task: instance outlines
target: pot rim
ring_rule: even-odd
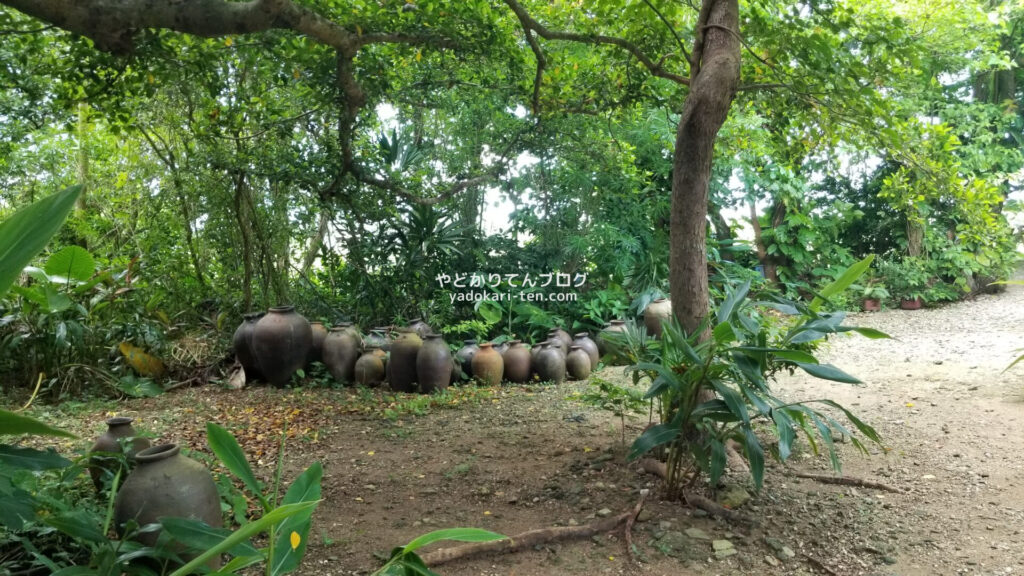
[[[243,314],[243,320],[248,321],[255,320],[262,317],[267,313],[263,312],[250,312]]]
[[[131,417],[123,416],[108,418],[105,422],[109,427],[118,426],[129,425],[135,420]]]
[[[571,350],[581,350],[582,348],[581,346],[577,345],[573,345],[568,348]]]
[[[268,312],[273,313],[286,313],[291,312],[295,310],[295,305],[282,305],[269,308]]]
[[[609,325],[623,325],[627,322],[626,321],[621,319],[614,319],[610,321],[609,320]]]
[[[654,300],[652,301],[658,303],[663,302],[668,300],[668,298],[662,297]]]
[[[317,325],[324,326],[324,323],[321,321],[310,321],[310,324],[313,325]]]
[[[477,339],[464,339],[463,342],[465,345],[469,345],[473,344],[473,345],[477,344]]]
[[[479,346],[481,349],[488,348],[493,348],[493,343],[489,342],[483,342],[485,343],[480,343]]]
[[[578,338],[589,337],[589,333],[587,332],[582,332],[574,335],[574,338]]]
[[[136,453],[135,460],[141,464],[157,462],[174,456],[180,454],[180,446],[173,443],[169,443],[151,447]]]

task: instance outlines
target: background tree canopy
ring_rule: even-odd
[[[141,1],[4,0],[0,14],[0,211],[7,212],[70,184],[85,184],[78,207],[52,252],[76,244],[92,255],[95,282],[35,277],[1,303],[2,370],[24,384],[42,370],[64,385],[77,380],[67,367],[103,356],[119,341],[166,353],[169,343],[232,327],[243,311],[294,301],[310,316],[377,325],[424,314],[454,334],[539,336],[557,321],[588,328],[638,311],[657,293],[672,294],[682,325],[692,330],[707,311],[709,261],[711,298],[720,298],[721,275],[755,277],[755,264],[794,291],[813,290],[868,253],[885,255],[878,275],[893,288],[917,270],[924,279],[894,296],[922,294],[929,300],[957,299],[1010,271],[1016,243],[1005,216],[1021,183],[1023,120],[1021,75],[1024,8],[1014,2],[856,1],[801,2],[706,0],[700,5],[666,0],[570,2],[252,0],[248,2],[183,1],[156,8]],[[585,273],[578,301],[496,309],[453,300],[438,274]],[[496,232],[485,225],[507,215],[508,229]],[[750,229],[753,241],[737,240],[740,228]]]

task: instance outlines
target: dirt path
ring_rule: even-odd
[[[786,399],[831,397],[859,413],[882,433],[887,447],[863,458],[849,444],[842,446],[846,474],[882,481],[908,490],[902,494],[822,484],[785,475],[788,471],[828,472],[825,458],[810,453],[804,442],[786,467],[770,462],[763,491],[741,509],[761,522],[755,529],[732,526],[672,502],[659,501],[656,489],[633,533],[642,563],[629,562],[620,533],[520,553],[459,562],[438,570],[447,575],[651,574],[656,575],[719,574],[1024,574],[1024,365],[1003,374],[1016,349],[1024,346],[1024,287],[1014,286],[1008,292],[934,310],[853,315],[849,323],[877,327],[897,339],[872,341],[858,336],[838,339],[822,357],[865,380],[862,386],[839,385],[798,376],[784,378],[777,390]],[[316,513],[307,560],[298,573],[314,575],[366,574],[380,563],[375,557],[432,529],[472,525],[511,535],[532,528],[578,524],[632,508],[642,488],[658,488],[654,480],[624,461],[618,419],[580,404],[570,396],[587,387],[583,382],[556,387],[506,387],[456,396],[422,416],[403,416],[391,421],[366,407],[382,402],[380,394],[322,390],[281,391],[262,389],[231,392],[210,387],[109,406],[79,419],[78,429],[90,438],[111,409],[137,417],[142,428],[202,451],[205,421],[220,421],[234,430],[265,478],[272,473],[276,430],[285,419],[294,435],[286,448],[287,477],[317,459],[325,464],[324,501]],[[629,422],[626,437],[635,438],[647,420]],[[716,554],[712,541],[727,541],[735,552]],[[607,369],[599,376],[620,379],[619,369]]]

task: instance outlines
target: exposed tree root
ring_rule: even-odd
[[[704,510],[709,514],[731,522],[749,524],[753,523],[752,520],[733,510],[726,508],[703,496],[690,492],[681,492],[681,498],[690,506]],[[663,480],[667,479],[667,474],[666,465],[659,461],[645,457],[640,463],[643,470],[648,473],[658,476]]]
[[[542,544],[564,540],[587,538],[597,534],[614,531],[624,525],[626,543],[631,555],[631,538],[629,531],[641,509],[648,492],[645,489],[636,505],[629,511],[585,525],[579,526],[558,527],[530,530],[507,539],[489,542],[473,543],[445,548],[421,555],[422,560],[429,566],[435,566],[471,556],[488,553],[509,553],[521,551]]]
[[[813,566],[824,572],[833,576],[838,576],[837,572],[836,572],[827,566],[820,560],[806,553],[802,554],[806,560]]]
[[[822,474],[791,472],[790,476],[812,480],[824,483],[860,487],[877,489],[897,493],[904,493],[902,489],[879,482],[858,478],[842,476],[834,476]]]

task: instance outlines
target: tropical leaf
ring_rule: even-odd
[[[0,224],[0,297],[4,296],[18,277],[22,270],[60,228],[83,188],[79,184],[37,201],[18,210]]]
[[[71,245],[63,248],[49,257],[43,269],[51,280],[63,283],[68,283],[72,281],[84,282],[89,280],[95,272],[95,263],[91,254],[81,246]]]
[[[55,436],[71,438],[77,438],[74,434],[52,427],[36,419],[5,410],[0,409],[0,435],[15,435],[28,434],[46,436]]]

